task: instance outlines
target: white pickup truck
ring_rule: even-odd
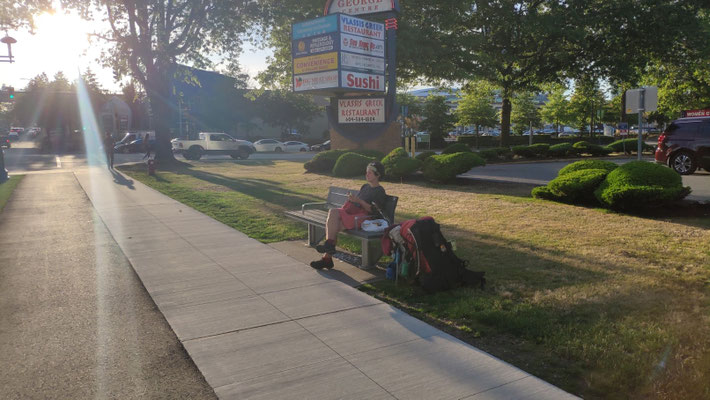
[[[235,139],[225,133],[211,132],[203,132],[198,134],[198,140],[172,139],[172,151],[177,154],[181,153],[186,160],[199,160],[205,154],[222,154],[229,155],[235,159],[247,159],[249,155],[255,152],[255,148],[251,142]]]

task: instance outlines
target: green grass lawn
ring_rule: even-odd
[[[414,285],[386,281],[367,286],[362,289],[486,351],[568,391],[586,398],[710,398],[710,216],[701,214],[675,217],[652,217],[634,216],[532,199],[530,186],[472,181],[441,185],[415,181],[406,183],[383,182],[388,193],[399,197],[397,221],[430,214],[439,222],[446,237],[457,241],[459,257],[469,260],[472,269],[485,271],[488,282],[485,291],[464,288],[427,296]],[[305,226],[281,217],[284,210],[300,208],[300,203],[323,200],[330,185],[357,188],[364,181],[304,173],[301,163],[281,161],[226,161],[222,162],[195,162],[147,177],[142,166],[122,169],[134,178],[263,242],[306,238]],[[356,250],[353,242],[345,245]]]
[[[16,186],[17,186],[24,176],[20,175],[21,176],[12,176],[5,182],[0,185],[0,211],[3,210],[10,197]]]

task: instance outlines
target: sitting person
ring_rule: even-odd
[[[333,268],[332,254],[334,254],[338,233],[343,230],[355,228],[357,224],[358,229],[367,216],[376,216],[381,218],[379,211],[385,209],[386,195],[384,188],[380,185],[379,180],[384,176],[384,166],[379,162],[372,162],[367,166],[365,175],[367,183],[363,185],[357,195],[350,193],[348,199],[350,205],[346,204],[343,208],[334,208],[329,210],[326,225],[326,240],[324,244],[316,246],[317,251],[324,254],[322,259],[309,263],[314,269]]]

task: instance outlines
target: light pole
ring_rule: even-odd
[[[11,49],[11,45],[17,42],[16,40],[8,35],[6,30],[6,35],[1,40],[0,38],[0,42],[7,44],[7,49],[8,55],[0,55],[0,62],[7,62],[11,63],[15,61],[12,55]]]

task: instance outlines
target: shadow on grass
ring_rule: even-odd
[[[269,203],[289,208],[298,208],[304,203],[318,201],[322,201],[322,199],[316,197],[303,195],[302,193],[287,189],[280,183],[272,180],[251,178],[235,178],[227,177],[223,175],[196,169],[192,164],[180,163],[171,168],[166,168],[165,171],[173,172],[179,175],[188,175],[200,180],[234,191],[240,192]],[[218,162],[222,163],[265,166],[275,165],[274,161],[266,160],[255,160],[239,161],[219,160]],[[163,182],[168,182],[161,178]]]

